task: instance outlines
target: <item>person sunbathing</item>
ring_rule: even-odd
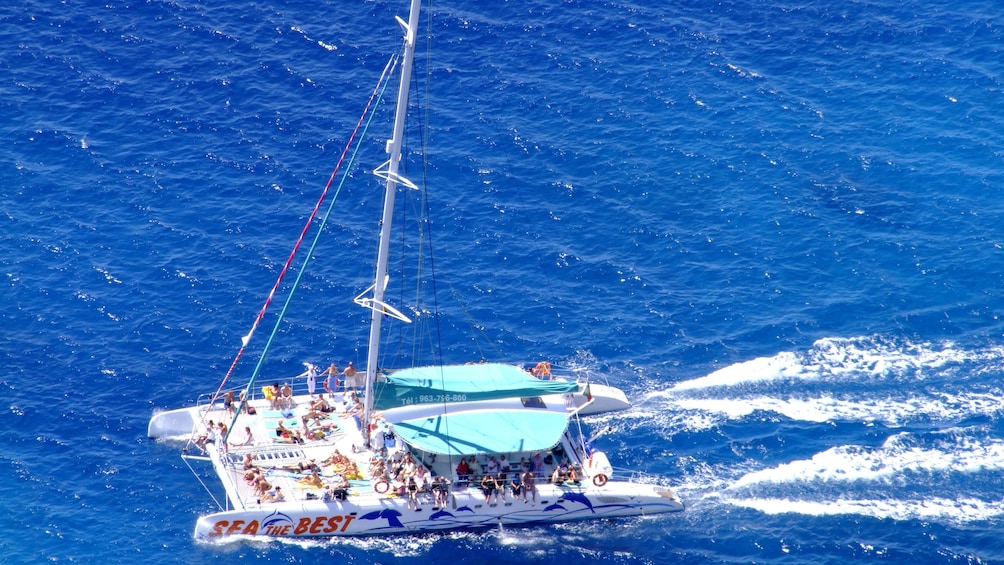
[[[281,502],[286,501],[280,487],[276,486],[274,490],[270,490],[261,496],[260,502]]]
[[[262,496],[270,490],[272,489],[272,485],[263,477],[265,476],[259,476],[256,484],[255,491],[259,496]]]
[[[287,440],[293,443],[303,444],[303,440],[298,431],[294,431],[286,428],[281,420],[280,420],[276,428],[276,435],[279,440]]]
[[[317,471],[317,464],[312,460],[309,461],[300,461],[295,464],[285,465],[276,467],[276,468],[288,471],[304,473],[310,471]]]
[[[316,488],[324,488],[324,484],[318,473],[316,469],[313,469],[310,476],[297,480],[296,482],[305,486]]]
[[[252,466],[245,471],[243,477],[246,482],[250,485],[257,485],[258,480],[260,477],[261,471],[256,467]]]
[[[253,445],[254,441],[254,437],[250,427],[246,426],[245,429],[245,437],[242,441],[236,442],[230,442],[229,445],[233,447],[237,447],[248,446]],[[246,459],[250,453],[245,456]]]

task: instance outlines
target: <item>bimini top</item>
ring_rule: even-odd
[[[417,404],[460,402],[520,397],[524,398],[573,392],[579,388],[575,382],[541,380],[512,365],[502,364],[470,364],[420,367],[396,371],[387,376],[385,380],[374,384],[374,408],[382,410]]]
[[[457,412],[399,422],[394,425],[394,431],[403,441],[420,450],[441,455],[475,455],[485,453],[507,453],[544,451],[556,446],[567,426],[568,420],[565,414],[546,410],[526,409],[515,409],[505,410],[493,409]]]

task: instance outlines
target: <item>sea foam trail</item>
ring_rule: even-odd
[[[945,371],[947,367],[967,363],[983,363],[986,370],[1000,370],[1004,361],[1004,349],[997,347],[974,351],[959,349],[951,342],[936,344],[925,342],[917,343],[902,341],[890,343],[877,338],[861,337],[857,338],[826,338],[816,341],[810,350],[803,354],[784,352],[768,358],[759,358],[725,367],[706,376],[677,383],[663,394],[677,394],[691,391],[781,381],[849,381],[900,380],[905,379],[922,380]]]
[[[882,519],[907,520],[918,520],[959,523],[987,520],[1004,514],[1004,502],[989,502],[973,498],[958,499],[954,498],[925,497],[917,500],[887,499],[837,499],[826,501],[807,501],[782,498],[731,499],[727,501],[732,505],[754,509],[767,514],[778,514],[793,513],[813,516],[856,515]]]
[[[708,499],[718,499],[730,505],[751,508],[770,514],[793,513],[812,515],[855,514],[879,518],[914,519],[961,522],[987,519],[1004,513],[1004,503],[995,497],[978,497],[985,490],[979,485],[993,482],[1004,466],[1004,442],[987,438],[972,430],[952,430],[938,434],[932,439],[905,432],[893,435],[879,447],[853,446],[834,447],[811,457],[749,472],[722,489],[707,495]],[[969,483],[974,490],[944,487]],[[933,490],[940,494],[936,498],[925,494]]]
[[[925,446],[911,432],[892,435],[881,447],[841,446],[823,451],[808,459],[789,462],[770,468],[748,473],[728,487],[730,491],[758,485],[772,485],[798,483],[832,483],[838,481],[893,481],[908,473],[984,473],[1004,469],[1004,442],[965,435],[937,440],[931,446]]]
[[[817,341],[804,355],[786,352],[729,366],[703,377],[681,382],[665,390],[649,394],[641,403],[648,412],[670,412],[690,431],[705,429],[728,420],[741,419],[757,411],[776,413],[792,420],[814,422],[834,421],[876,423],[897,427],[916,422],[953,422],[973,416],[992,416],[1004,402],[1004,391],[995,386],[969,384],[972,377],[1002,371],[1004,353],[998,346],[975,351],[959,349],[951,342],[939,344],[903,342],[891,343],[875,338],[828,338]],[[914,383],[928,383],[926,387],[917,387]]]
[[[838,421],[849,422],[879,423],[892,427],[902,426],[921,419],[928,421],[953,421],[977,415],[990,416],[997,412],[1004,403],[1004,394],[968,393],[954,394],[933,392],[930,396],[910,395],[903,399],[877,398],[845,399],[826,394],[814,397],[796,398],[779,398],[768,396],[737,398],[686,398],[668,402],[672,407],[688,411],[708,413],[708,417],[691,419],[695,425],[711,425],[714,421],[710,414],[718,413],[733,421],[759,411],[767,411],[782,415],[792,420],[822,423]]]

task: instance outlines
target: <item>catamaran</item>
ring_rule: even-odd
[[[310,366],[304,374],[308,390],[276,382],[257,389],[255,375],[244,388],[224,388],[275,292],[275,286],[219,388],[188,407],[155,412],[148,426],[149,437],[178,439],[186,443],[182,455],[190,467],[211,465],[225,492],[217,510],[197,519],[195,538],[216,541],[235,537],[296,538],[398,534],[647,515],[683,511],[683,501],[658,477],[614,468],[605,453],[594,448],[579,417],[630,407],[625,394],[593,374],[537,363],[473,363],[384,370],[379,367],[382,320],[387,317],[410,323],[409,318],[384,300],[395,194],[400,186],[414,187],[399,171],[421,0],[412,0],[408,21],[396,18],[404,33],[402,52],[391,60],[399,62],[399,84],[392,136],[387,143],[388,161],[373,171],[385,180],[382,226],[373,285],[353,300],[371,311],[364,385],[356,392],[351,377],[342,383]],[[319,377],[334,385],[316,391]]]

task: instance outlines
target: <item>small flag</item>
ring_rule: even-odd
[[[592,397],[589,383],[587,381],[583,391],[584,396],[587,398],[587,401],[591,401]]]

